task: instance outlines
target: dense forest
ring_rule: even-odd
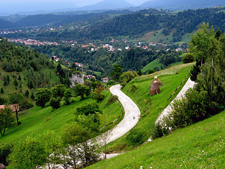
[[[57,55],[57,57],[61,58],[70,62],[70,63],[77,62],[82,63],[88,66],[88,69],[95,71],[101,72],[103,76],[108,76],[112,68],[115,63],[119,64],[123,67],[123,71],[128,71],[132,70],[137,71],[151,62],[157,58],[164,66],[163,67],[155,68],[158,70],[163,69],[169,65],[169,64],[181,61],[180,54],[182,53],[172,50],[166,51],[162,50],[159,52],[152,50],[148,51],[144,49],[140,48],[132,48],[129,50],[124,50],[120,51],[110,52],[106,49],[102,48],[96,51],[90,52],[91,50],[90,48],[86,48],[76,47],[76,48],[68,46],[31,46],[39,52],[47,55],[50,57],[53,55]]]
[[[9,42],[5,39],[0,38],[0,80],[1,78],[0,85],[0,104],[4,104],[8,97],[10,95],[15,92],[19,93],[26,97],[29,100],[34,100],[34,94],[37,88],[49,88],[53,87],[58,84],[64,84],[68,87],[70,86],[70,82],[69,77],[71,76],[71,72],[67,68],[63,67],[45,55],[39,53],[35,50],[28,49],[27,47],[21,45],[17,46],[13,43]]]
[[[100,21],[104,19],[111,18],[113,14],[114,15],[118,15],[130,13],[132,12],[128,10],[114,10],[112,11],[108,11],[96,13],[80,14],[71,14],[63,15],[62,13],[58,14],[45,14],[33,15],[29,15],[25,17],[23,16],[24,17],[15,16],[20,19],[13,22],[14,23],[5,20],[3,20],[7,18],[2,17],[2,19],[0,19],[0,23],[2,23],[0,27],[5,29],[8,28],[19,28],[33,26],[47,26],[51,25],[52,26],[56,26],[73,23],[76,22],[85,20],[87,22],[86,20],[92,21],[88,19],[91,18],[93,19],[91,20],[96,20]],[[89,22],[92,23],[94,22]]]
[[[103,40],[108,37],[115,38],[119,38],[124,37],[133,39],[136,38],[141,37],[146,33],[153,31],[163,30],[162,33],[166,36],[172,34],[172,38],[171,42],[177,42],[181,40],[183,36],[187,34],[192,33],[198,29],[199,24],[204,22],[209,23],[210,27],[213,24],[215,29],[225,30],[225,14],[223,11],[224,8],[209,8],[193,10],[188,10],[177,12],[171,12],[152,10],[154,9],[143,10],[135,12],[114,17],[110,19],[99,18],[102,22],[95,22],[91,24],[83,29],[79,30],[69,30],[50,32],[41,32],[35,35],[29,35],[25,36],[25,34],[5,35],[7,37],[23,37],[27,37],[39,39],[64,40],[72,40],[76,39],[77,41],[96,40]],[[69,19],[74,22],[83,18],[91,17],[92,14],[86,14],[88,15],[77,16],[78,18]],[[68,23],[68,18],[61,21],[61,23]]]

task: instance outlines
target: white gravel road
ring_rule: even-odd
[[[172,107],[171,106],[174,102],[174,100],[179,100],[184,96],[186,92],[189,88],[193,88],[196,83],[192,81],[191,81],[190,77],[182,89],[172,102],[165,108],[159,116],[157,120],[156,121],[157,124],[160,120],[162,120],[164,116],[165,116],[165,117],[169,115],[169,114],[172,110]]]
[[[140,118],[140,111],[137,105],[126,95],[121,91],[121,85],[117,84],[119,85],[112,86],[110,89],[110,92],[114,95],[118,96],[118,98],[124,108],[125,114],[123,119],[118,125],[114,127],[109,137],[108,138],[108,143],[113,141],[121,137],[134,127],[138,122]]]

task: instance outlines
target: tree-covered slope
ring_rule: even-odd
[[[1,18],[0,19],[0,29],[13,28],[15,27],[15,24],[12,23]]]
[[[55,64],[46,56],[42,54],[37,53],[37,52],[22,46],[17,46],[12,43],[7,41],[7,39],[0,39],[0,87],[3,91],[0,93],[0,97],[7,98],[9,94],[10,94],[16,91],[24,95],[27,90],[29,93],[28,97],[30,98],[31,94],[35,92],[36,88],[43,87],[51,87],[57,83],[61,83],[59,79],[55,73]]]
[[[75,39],[80,41],[89,40],[98,40],[96,39],[104,40],[104,38],[109,37],[119,38],[123,37],[133,39],[140,37],[142,37],[145,33],[153,31],[157,31],[162,29],[162,33],[166,36],[172,35],[171,42],[176,42],[181,40],[183,35],[192,33],[197,30],[198,26],[203,22],[209,23],[210,25],[214,25],[215,29],[225,30],[225,13],[221,11],[225,8],[220,8],[209,8],[193,10],[187,10],[173,13],[164,11],[159,11],[151,9],[147,10],[143,10],[115,17],[115,18],[105,20],[102,22],[95,23],[79,31],[75,30],[72,31],[56,32],[52,35],[49,33],[41,33],[36,36],[39,38],[52,38],[56,40],[63,39]]]

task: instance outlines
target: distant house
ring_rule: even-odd
[[[86,48],[90,46],[88,45],[82,45],[82,48]]]
[[[89,80],[92,78],[96,79],[96,77],[92,75],[85,75],[84,77]]]
[[[141,47],[144,49],[148,49],[148,47],[146,46]]]
[[[103,78],[101,78],[102,82],[107,83],[109,80],[109,78],[107,77]]]
[[[19,105],[17,104],[11,104],[13,105],[8,105],[9,108],[13,110],[13,112],[17,112],[15,111],[19,112]],[[0,105],[0,109],[3,109],[7,106],[4,105]]]
[[[184,50],[181,48],[177,48],[176,51],[178,52]]]
[[[131,49],[129,47],[129,46],[128,44],[128,46],[124,48],[127,50]]]

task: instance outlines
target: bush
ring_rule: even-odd
[[[148,74],[151,74],[155,72],[155,70],[153,69],[149,69],[148,72]]]
[[[2,164],[6,166],[8,166],[8,160],[7,159],[12,150],[13,146],[12,144],[0,144],[0,164]]]
[[[97,101],[98,102],[104,99],[105,95],[104,97],[104,93],[103,95],[102,92],[103,90],[101,86],[98,86],[92,94],[92,99]]]
[[[168,135],[170,131],[168,128],[164,127],[162,127],[158,122],[157,125],[156,123],[152,129],[152,133],[151,133],[152,135],[152,139],[155,139],[163,137],[164,135]]]
[[[94,92],[92,94],[92,99],[97,101],[98,102],[104,99],[105,96],[103,95],[105,94]]]
[[[5,98],[1,97],[0,98],[0,105],[4,105],[7,101]]]
[[[120,84],[122,87],[123,88],[126,86],[127,82],[123,81],[125,82],[121,82]]]
[[[118,99],[118,96],[114,95],[112,95],[108,98],[107,103],[108,105],[114,102]]]
[[[28,99],[22,99],[20,105],[20,110],[26,110],[32,108],[34,106],[32,102],[27,100]]]
[[[130,92],[135,92],[138,88],[136,83],[135,83],[133,84],[132,84],[130,88]]]
[[[114,81],[112,80],[109,81],[105,84],[109,85],[113,85],[114,83]]]
[[[50,101],[50,105],[53,109],[57,109],[61,106],[60,105],[61,98],[59,97],[55,98],[52,98]]]
[[[124,82],[128,83],[134,78],[138,76],[138,74],[134,71],[127,71],[129,72],[124,72],[120,77],[120,82]]]
[[[155,71],[159,71],[160,69],[158,66],[153,68]]]
[[[182,58],[182,62],[185,63],[190,63],[195,61],[195,59],[193,55],[194,54],[188,53]]]
[[[131,131],[126,138],[127,142],[128,140],[129,145],[136,146],[140,145],[140,144],[144,143],[145,139],[144,141],[145,134],[144,131],[143,131],[140,129],[135,129],[131,130]]]

